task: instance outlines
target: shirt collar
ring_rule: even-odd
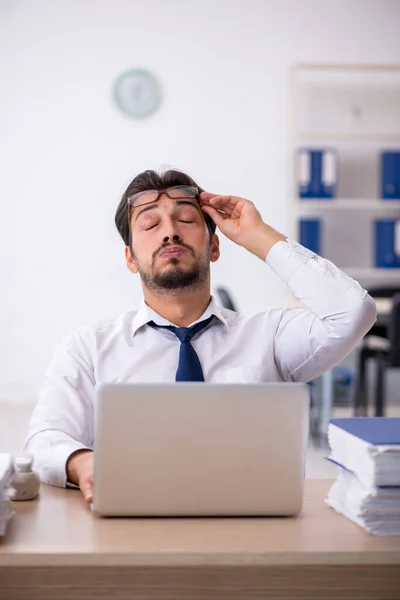
[[[147,305],[144,300],[143,300],[138,311],[133,319],[132,326],[132,338],[139,329],[151,321],[153,321],[158,325],[173,325],[173,324],[161,316]],[[219,306],[213,296],[211,296],[211,300],[206,310],[200,318],[189,325],[192,326],[201,321],[205,320],[213,315],[228,328],[228,322],[222,311],[222,307]]]

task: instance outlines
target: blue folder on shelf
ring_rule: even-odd
[[[298,169],[298,189],[300,198],[316,198],[329,199],[336,197],[337,175],[337,154],[336,150],[330,148],[322,149],[299,148],[297,153]]]
[[[319,219],[306,219],[302,218],[299,222],[299,238],[300,244],[307,248],[311,251],[317,254],[321,255],[321,225]]]
[[[400,200],[400,151],[385,151],[381,153],[381,197],[386,200]]]
[[[392,219],[385,219],[375,221],[375,266],[379,268],[400,268],[400,221]]]

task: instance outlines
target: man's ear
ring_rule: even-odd
[[[211,246],[211,254],[210,258],[211,262],[215,262],[219,259],[220,255],[220,245],[218,235],[214,233],[213,236]]]
[[[134,258],[131,253],[131,250],[129,246],[125,246],[125,253],[126,263],[128,268],[132,273],[137,274],[138,270],[135,259]]]

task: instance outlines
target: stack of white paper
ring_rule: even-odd
[[[355,474],[340,467],[340,471],[337,479],[330,490],[326,501],[328,505],[369,532],[378,535],[400,535],[400,487],[368,487],[359,480]]]
[[[378,535],[400,535],[400,419],[380,418],[355,418],[351,419],[331,419],[328,431],[328,438],[331,450],[330,459],[338,465],[339,469],[338,477],[330,490],[326,500],[327,504],[369,532]]]
[[[12,498],[12,481],[14,473],[14,465],[13,458],[10,454],[0,453],[0,536],[4,535],[6,530],[7,524],[13,513],[12,507],[10,499]]]

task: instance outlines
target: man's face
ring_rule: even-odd
[[[132,272],[140,274],[143,284],[153,292],[191,288],[200,288],[209,281],[209,264],[219,259],[219,238],[214,234],[212,241],[205,221],[205,217],[196,198],[171,199],[163,193],[155,203],[132,208],[130,220],[132,244],[132,256],[129,248],[125,248],[128,267]]]

